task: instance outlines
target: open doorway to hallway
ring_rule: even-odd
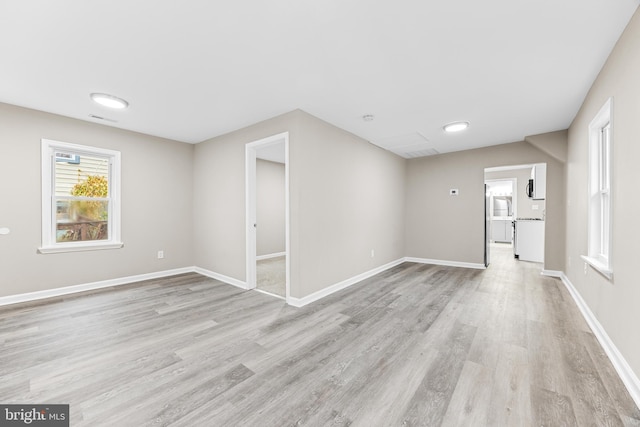
[[[285,155],[284,142],[257,149],[256,170],[256,266],[257,270],[256,281],[256,289],[260,290],[286,298],[286,254],[285,241],[286,237],[285,228],[286,224],[285,215],[286,204],[285,199]]]
[[[288,132],[246,144],[247,192],[247,283],[248,287],[286,300],[289,296],[289,224],[288,165]]]

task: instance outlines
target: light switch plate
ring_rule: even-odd
[[[452,196],[458,196],[459,194],[459,189],[450,189],[450,193],[448,193]]]

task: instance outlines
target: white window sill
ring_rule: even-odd
[[[123,247],[125,245],[121,242],[114,243],[110,242],[108,243],[104,243],[98,244],[94,243],[88,244],[83,244],[61,245],[49,247],[42,247],[38,248],[38,253],[43,254],[60,253],[75,252],[90,251],[99,250],[118,249]]]
[[[593,268],[608,279],[611,280],[613,279],[613,271],[609,267],[609,266],[594,258],[583,255],[580,257]]]

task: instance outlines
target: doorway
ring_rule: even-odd
[[[517,178],[497,179],[488,179],[485,175],[485,266],[488,266],[492,249],[511,247],[513,240],[513,221],[516,216],[517,208]]]
[[[288,133],[286,132],[246,144],[246,231],[247,263],[246,267],[247,287],[288,301],[290,294],[289,189]]]
[[[488,222],[489,232],[485,244],[485,255],[492,249],[499,249],[504,252],[509,251],[515,259],[540,263],[544,263],[544,252],[546,177],[546,164],[525,164],[486,168],[484,179],[486,187],[486,197],[488,208],[486,215],[490,218]],[[541,189],[540,195],[532,196],[529,190],[535,174],[535,182]]]

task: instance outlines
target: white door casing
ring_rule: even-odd
[[[290,207],[289,174],[289,133],[285,132],[268,137],[246,144],[246,160],[245,171],[246,193],[246,283],[247,289],[255,289],[257,284],[256,271],[256,255],[257,205],[256,198],[257,194],[256,173],[256,163],[258,149],[284,143],[285,157],[285,247],[286,271],[285,275],[286,285],[286,300],[289,304],[290,296]]]

